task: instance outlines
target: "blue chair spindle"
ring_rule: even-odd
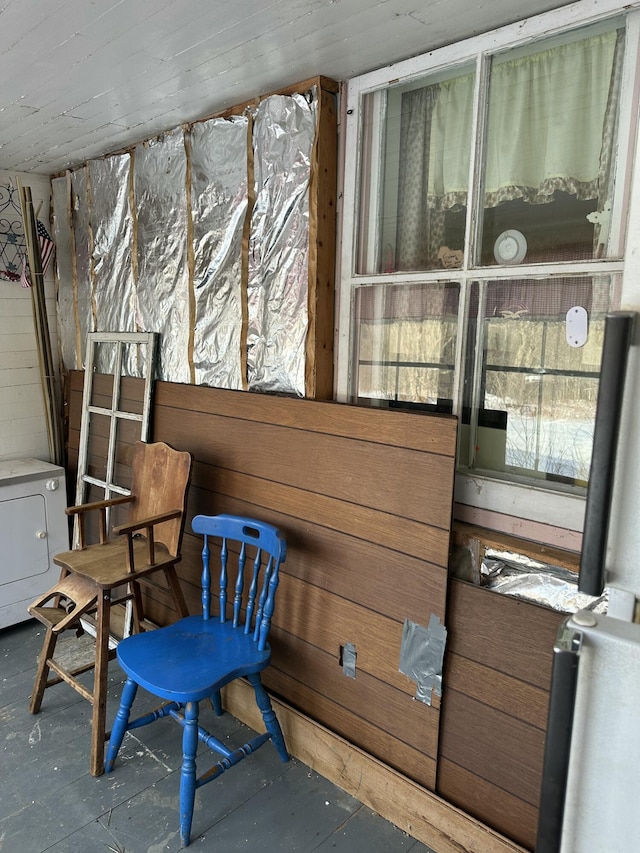
[[[238,568],[235,592],[233,614],[233,622],[234,628],[238,628],[242,603],[242,599],[244,588],[244,571],[246,556],[246,546],[243,541],[238,561]],[[256,560],[260,560],[260,550],[257,551]]]

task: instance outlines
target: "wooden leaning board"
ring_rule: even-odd
[[[432,613],[444,623],[453,486],[456,432],[456,419],[160,382],[156,384],[151,437],[193,454],[194,462],[183,561],[178,569],[192,613],[199,608],[200,540],[189,533],[192,515],[231,512],[260,518],[280,526],[288,541],[288,558],[283,567],[272,634],[273,664],[264,676],[267,687],[291,705],[430,790],[435,790],[440,702],[430,706],[415,699],[416,683],[398,671],[404,619],[426,626]],[[76,397],[79,393],[83,374],[71,374],[70,463],[75,442]],[[356,678],[347,677],[341,664],[341,652],[346,643],[356,646]],[[159,600],[152,616],[160,625],[175,618]],[[100,441],[92,441],[93,463],[99,467]],[[126,393],[135,393],[135,379]]]

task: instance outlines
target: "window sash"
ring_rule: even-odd
[[[356,212],[361,190],[356,181],[360,165],[360,143],[359,105],[363,96],[388,85],[390,81],[407,81],[438,72],[448,75],[452,67],[476,61],[476,81],[474,129],[484,121],[487,106],[482,104],[482,83],[488,72],[488,55],[520,45],[524,48],[535,40],[622,13],[626,9],[613,0],[584,1],[468,40],[363,76],[348,82],[345,105],[344,192],[342,209],[341,282],[338,295],[338,319],[336,337],[337,398],[346,402],[349,398],[354,376],[353,328],[353,308],[355,287],[367,284],[443,281],[443,271],[356,275]],[[521,265],[518,269],[519,276],[558,276],[564,270],[576,274],[614,276],[617,300],[627,292],[633,295],[640,289],[630,275],[623,275],[622,251],[625,234],[624,223],[629,193],[629,161],[635,140],[635,100],[631,97],[636,81],[635,61],[638,55],[639,30],[637,13],[630,11],[627,17],[625,59],[619,120],[616,185],[612,212],[610,242],[612,259],[550,264]],[[584,511],[584,498],[574,490],[561,488],[555,492],[520,483],[517,477],[506,481],[458,472],[456,476],[456,500],[469,506],[513,514],[515,505],[520,516],[575,530],[581,530]],[[513,268],[491,267],[475,269],[467,252],[462,269],[446,271],[446,280],[459,283],[461,306],[467,300],[471,281],[496,280],[513,277]],[[456,349],[457,372],[454,395],[458,412],[462,405],[461,372],[466,344],[465,312],[461,310]],[[481,133],[471,154],[470,173],[476,175],[482,152]],[[471,230],[478,230],[481,225],[477,212],[468,219]],[[476,192],[474,210],[479,210],[480,188],[476,179],[471,186]]]

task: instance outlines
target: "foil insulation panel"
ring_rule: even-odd
[[[499,593],[510,595],[552,608],[565,613],[574,613],[578,610],[592,610],[599,613],[606,613],[608,608],[608,595],[607,591],[601,596],[595,597],[579,592],[577,575],[567,569],[538,562],[525,555],[491,549],[487,549],[481,565],[481,584]]]
[[[255,203],[252,213],[249,247],[247,364],[247,377],[250,390],[285,392],[305,396],[306,342],[308,323],[309,201],[311,162],[317,119],[317,94],[313,90],[307,97],[298,94],[291,96],[274,95],[262,101],[256,110],[253,135]]]
[[[67,176],[52,179],[51,186],[53,217],[53,237],[56,247],[57,300],[58,334],[61,359],[65,370],[75,369],[81,365],[76,363],[76,323],[75,319],[72,250],[71,207],[70,187]]]
[[[189,384],[191,380],[189,361],[190,317],[189,302],[189,276],[187,252],[187,229],[188,223],[186,185],[187,164],[183,132],[180,128],[157,139],[137,146],[134,157],[134,190],[137,219],[137,289],[136,322],[140,330],[160,332],[160,351],[158,379]]]
[[[90,218],[88,195],[88,171],[85,166],[71,173],[71,218],[74,237],[76,282],[77,332],[79,336],[80,353],[76,354],[76,363],[79,368],[84,367],[87,334],[95,330],[93,326],[92,302]]]
[[[133,232],[130,202],[130,184],[131,158],[128,153],[89,162],[91,193],[91,220],[93,235],[93,271],[95,318],[96,331],[135,332],[135,294],[132,262]],[[98,354],[98,369],[102,372],[114,372],[115,354],[100,350]],[[126,353],[121,367],[125,375],[136,376],[139,372],[134,353]]]
[[[191,181],[191,202],[193,229],[195,314],[193,357],[196,383],[235,390],[243,389],[241,358],[242,332],[242,245],[243,231],[248,205],[247,146],[248,118],[236,116],[229,119],[214,119],[194,125],[190,137]]]

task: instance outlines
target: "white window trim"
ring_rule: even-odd
[[[439,271],[397,274],[393,276],[355,275],[353,266],[356,255],[356,221],[359,199],[357,180],[361,133],[359,115],[362,96],[394,82],[404,82],[478,58],[477,78],[483,71],[482,53],[517,47],[571,28],[585,26],[623,13],[627,14],[627,40],[622,85],[624,92],[633,92],[633,97],[622,98],[619,117],[615,193],[611,231],[611,251],[621,256],[626,223],[627,233],[625,259],[568,264],[572,271],[594,274],[622,274],[620,308],[640,307],[640,284],[631,278],[640,249],[640,211],[633,201],[638,195],[630,181],[630,163],[635,161],[640,169],[640,143],[635,120],[640,82],[635,59],[640,55],[640,14],[629,14],[640,6],[640,0],[624,5],[618,0],[580,0],[573,4],[372,72],[347,82],[344,119],[342,237],[339,264],[341,275],[338,296],[336,337],[336,398],[344,402],[348,401],[352,378],[351,323],[354,286],[384,281],[453,281],[456,277]],[[456,477],[455,501],[460,503],[576,531],[583,529],[585,499],[582,494],[538,488],[531,482],[523,485],[476,474],[458,473]],[[545,275],[545,266],[539,265],[519,265],[518,272],[523,277]],[[513,270],[491,269],[491,279],[512,277]]]

